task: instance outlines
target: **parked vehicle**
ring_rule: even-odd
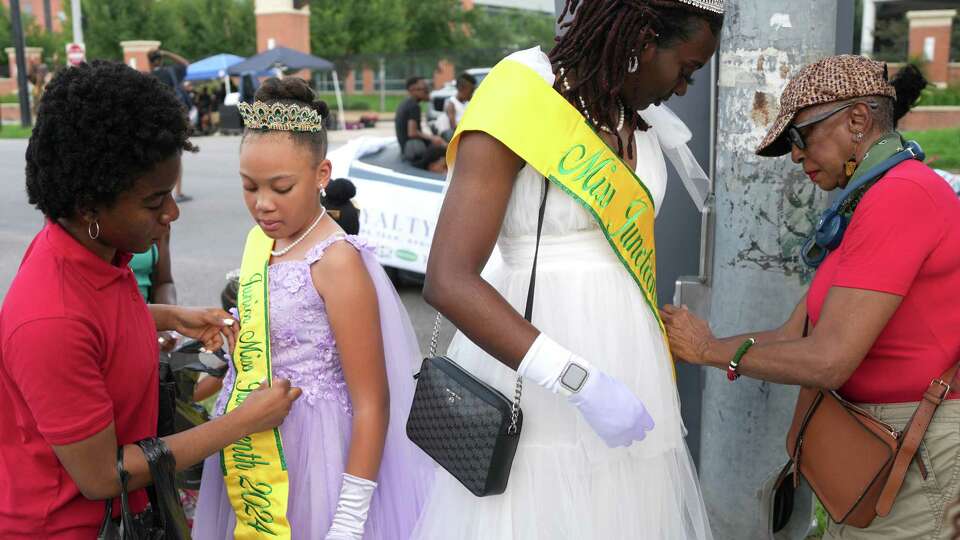
[[[352,141],[327,155],[333,166],[333,177],[349,179],[356,188],[355,202],[360,211],[360,236],[371,243],[381,265],[420,277],[425,272],[428,255],[445,190],[446,180],[443,175],[416,168],[402,160],[398,142],[393,138],[365,137]]]

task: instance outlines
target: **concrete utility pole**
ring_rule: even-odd
[[[12,30],[12,38],[14,43],[18,90],[22,127],[28,127],[32,125],[29,99],[29,91],[27,81],[27,69],[25,51],[25,44],[19,0],[10,0],[10,10]]]
[[[805,292],[811,273],[798,259],[798,248],[803,244],[827,198],[802,175],[801,169],[787,159],[758,158],[753,151],[777,115],[782,89],[800,67],[838,51],[838,34],[850,34],[844,26],[854,24],[848,0],[728,0],[720,54],[716,180],[716,218],[711,326],[717,335],[726,336],[774,328],[782,324]],[[745,377],[732,385],[718,369],[707,373],[703,398],[700,473],[702,487],[715,536],[719,539],[805,538],[812,519],[812,504],[808,489],[797,494],[791,524],[774,538],[770,530],[769,483],[786,462],[785,437],[792,415],[798,388],[762,383]]]

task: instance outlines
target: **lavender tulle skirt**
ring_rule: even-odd
[[[390,420],[382,462],[364,536],[365,540],[407,540],[417,520],[434,476],[434,463],[406,438],[405,428],[414,389],[413,374],[421,356],[412,326],[395,290],[372,253],[355,237],[341,237],[319,244],[303,263],[276,264],[270,267],[271,342],[274,352],[274,375],[292,379],[292,384],[304,388],[304,394],[296,403],[280,428],[289,475],[289,505],[287,514],[294,540],[323,540],[330,526],[337,503],[351,438],[351,409],[341,373],[337,383],[339,356],[336,351],[323,355],[324,347],[335,348],[321,299],[310,291],[312,284],[307,279],[308,289],[297,288],[303,273],[309,276],[309,265],[322,257],[323,251],[337,240],[346,240],[359,249],[377,291],[390,395]],[[218,453],[206,459],[193,532],[194,540],[217,540],[233,538],[236,517],[227,496]],[[285,342],[291,339],[301,346],[304,341],[317,340],[310,348],[314,357],[319,349],[327,364],[317,366],[315,357],[303,361],[304,352],[284,355]],[[284,324],[305,326],[285,336],[276,327]],[[229,374],[216,409],[220,413],[232,378]],[[308,312],[319,308],[323,311],[319,321]],[[294,320],[290,314],[299,312],[307,315]]]

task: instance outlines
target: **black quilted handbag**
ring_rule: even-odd
[[[523,419],[520,403],[523,381],[517,377],[514,400],[508,398],[462,368],[446,356],[436,356],[441,317],[438,312],[428,357],[422,363],[406,429],[409,439],[466,487],[470,492],[479,497],[502,494],[506,489],[512,464],[519,440]],[[544,217],[548,180],[545,179],[539,212],[536,245],[524,317],[531,322],[533,305],[538,250]]]

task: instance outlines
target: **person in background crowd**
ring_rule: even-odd
[[[952,173],[951,172],[939,169],[934,169],[939,175],[945,179],[957,195],[960,196],[960,175]]]
[[[147,304],[154,304],[177,305],[177,294],[172,272],[170,249],[170,232],[161,237],[146,251],[134,254],[129,262],[129,266],[133,272],[141,295]],[[169,332],[163,332],[158,335],[158,340],[161,350],[169,352],[177,346],[177,338]]]
[[[446,172],[445,154],[446,142],[440,137],[426,133],[421,129],[422,113],[419,103],[429,101],[429,90],[426,80],[420,77],[412,77],[406,81],[406,86],[409,97],[398,106],[395,118],[395,126],[396,136],[402,153],[403,159],[418,168],[440,173]]]
[[[457,93],[446,101],[444,107],[444,114],[438,118],[436,128],[442,138],[448,142],[452,139],[454,133],[466,109],[468,103],[472,97],[477,85],[476,79],[468,73],[464,72],[459,75],[456,80]]]
[[[193,107],[193,102],[184,83],[189,63],[185,58],[169,51],[156,49],[148,53],[152,74],[162,82],[173,90],[184,109],[185,114],[189,115]],[[193,198],[182,192],[182,178],[176,185],[174,198],[177,203],[189,202]],[[165,65],[165,60],[170,60],[171,65]]]
[[[917,159],[908,159],[851,194],[840,210],[849,221],[838,247],[803,253],[817,271],[808,290],[782,327],[717,340],[706,323],[684,307],[666,306],[662,312],[675,358],[728,371],[733,381],[740,374],[760,380],[837,391],[839,395],[900,432],[908,424],[931,385],[960,361],[960,202],[941,177]],[[783,90],[780,112],[756,153],[769,158],[788,154],[818,188],[827,191],[845,188],[906,147],[894,125],[914,105],[926,83],[919,70],[910,65],[889,82],[886,65],[860,56],[844,55],[825,58],[802,69]],[[849,540],[881,538],[891,540],[950,538],[953,529],[944,523],[947,508],[960,492],[960,439],[957,435],[960,407],[955,390],[939,405],[888,515],[875,518],[866,529],[830,522],[824,538]]]
[[[38,108],[46,85],[52,76],[46,64],[42,63],[32,66],[28,79],[31,84],[31,113],[33,118],[36,118]]]
[[[196,101],[199,114],[199,121],[198,126],[201,134],[209,134],[211,122],[211,116],[213,109],[213,97],[208,87],[204,86],[200,90],[197,95]]]
[[[180,103],[168,86],[121,63],[97,61],[60,71],[46,89],[26,151],[26,184],[29,200],[47,220],[29,247],[0,308],[0,478],[0,538],[7,540],[88,540],[95,537],[104,518],[104,500],[119,496],[118,446],[129,478],[130,512],[140,515],[148,505],[144,488],[152,482],[146,458],[136,442],[156,436],[159,410],[158,331],[174,331],[199,340],[210,350],[235,343],[238,331],[235,321],[222,309],[145,304],[128,264],[133,252],[143,252],[165,235],[180,213],[171,193],[181,173],[181,153],[194,150]],[[162,439],[174,457],[177,470],[183,470],[242,437],[279,426],[301,391],[278,379],[271,386],[253,390],[237,411],[198,427]],[[120,516],[117,503],[112,518]]]
[[[356,187],[351,181],[345,178],[332,179],[326,189],[326,194],[322,199],[323,206],[327,208],[329,214],[348,235],[356,235],[360,232],[359,211],[352,200],[356,195]]]

